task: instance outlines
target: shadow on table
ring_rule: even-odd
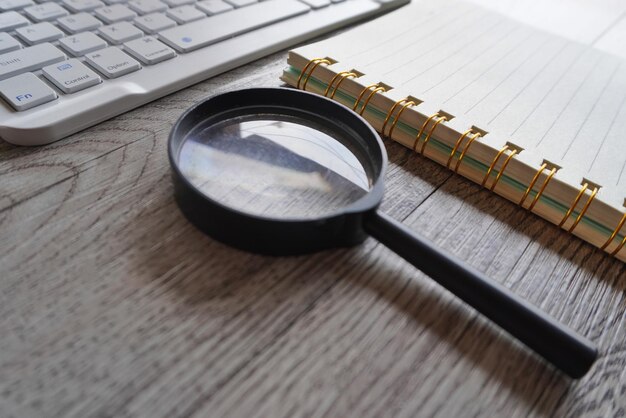
[[[449,172],[446,168],[425,157],[416,154],[402,146],[390,140],[385,141],[390,161],[401,166],[403,170],[438,189],[445,188],[445,193],[451,194],[465,204],[471,205],[486,215],[503,223],[516,232],[525,235],[538,244],[547,251],[553,253],[584,270],[599,277],[618,277],[626,271],[626,264],[573,235],[568,233],[557,226],[507,200],[459,175],[452,173],[450,177],[442,184],[436,174],[440,174],[441,170]],[[622,289],[626,288],[626,281],[615,281]]]
[[[435,283],[434,287],[428,286],[428,277],[417,271],[413,273],[383,267],[378,269],[372,266],[365,271],[372,273],[370,277],[353,275],[346,278],[356,285],[365,288],[384,300],[398,312],[408,317],[421,326],[420,334],[426,333],[435,335],[436,344],[443,342],[487,376],[487,380],[506,387],[516,398],[525,402],[534,414],[552,416],[560,403],[566,400],[568,392],[575,386],[576,382],[557,370],[530,349],[524,346],[507,333]],[[437,358],[428,353],[426,361],[451,361],[450,357]],[[462,386],[463,371],[455,376],[455,383]],[[471,385],[470,376],[468,372],[465,376]],[[433,352],[439,351],[433,346]]]
[[[339,283],[350,283],[350,287],[373,293],[386,304],[418,325],[416,332],[425,332],[436,336],[435,343],[451,347],[496,385],[500,385],[536,413],[550,415],[562,403],[568,401],[568,393],[578,384],[564,376],[481,317],[466,308],[463,303],[436,289],[430,289],[415,270],[393,268],[375,255],[382,253],[372,239],[356,249],[329,251],[308,256],[283,258],[262,257],[238,251],[219,244],[192,227],[182,216],[171,199],[153,213],[144,213],[137,221],[137,228],[142,230],[141,242],[150,244],[141,249],[138,261],[159,288],[175,295],[174,303],[193,312],[192,317],[210,320],[220,317],[212,331],[222,333],[237,329],[238,336],[253,331],[261,321],[283,321],[280,327],[272,327],[272,334],[252,343],[257,347],[241,357],[245,364],[282,343],[296,323],[300,332],[311,333],[323,325],[312,326],[316,318],[308,313],[315,312],[320,302],[331,300],[338,310],[351,310],[351,299],[342,292],[330,292]],[[535,223],[540,231],[544,229],[545,221],[530,222],[530,214],[466,181],[469,186],[455,193],[457,198],[477,206],[491,216],[509,224],[513,230],[529,233],[526,224]],[[583,248],[585,259],[579,262],[591,269],[590,263],[597,258],[606,259],[602,254],[595,254],[593,249]],[[542,242],[546,235],[540,234],[536,238],[549,249],[558,252],[560,243],[550,241]],[[426,181],[431,179],[417,168],[426,162],[420,161],[418,165],[412,164],[411,172]],[[170,226],[152,229],[155,219]],[[404,152],[399,148],[390,154],[394,159]],[[407,156],[403,169],[414,158]],[[432,353],[420,352],[419,356],[428,356]],[[571,261],[580,254],[575,250]],[[412,297],[398,298],[399,293]],[[399,334],[394,339],[408,338]],[[508,214],[504,213],[502,207],[508,207]],[[395,258],[392,266],[400,265]]]
[[[291,310],[283,327],[276,327],[276,334],[268,341],[257,341],[258,347],[245,359],[246,363],[281,343],[281,339],[297,324],[300,332],[316,331],[315,320],[307,317],[320,301],[329,298],[337,299],[337,310],[350,309],[351,298],[342,292],[329,292],[338,282],[349,283],[375,295],[419,325],[420,330],[436,336],[435,343],[450,346],[498,385],[504,386],[536,413],[547,415],[553,413],[575,383],[553,369],[542,360],[504,334],[486,320],[466,308],[461,301],[444,297],[445,293],[425,286],[424,277],[414,270],[392,268],[374,255],[382,253],[372,239],[359,248],[323,252],[309,256],[280,258],[257,256],[229,248],[207,238],[203,234],[187,225],[185,233],[161,246],[153,247],[145,256],[143,265],[149,267],[151,277],[170,276],[162,283],[166,290],[180,297],[180,302],[208,320],[218,312],[224,329],[232,329],[227,323],[238,323],[238,333],[253,332],[260,322],[282,310]],[[399,333],[392,338],[399,343],[404,338],[415,338]],[[174,222],[182,226],[187,222],[178,214],[181,219]],[[430,356],[422,350],[418,356]],[[420,358],[413,358],[414,363],[419,365]],[[437,382],[429,382],[435,391]],[[162,237],[153,236],[155,242]],[[285,319],[283,312],[278,318]],[[401,294],[411,297],[399,298]]]

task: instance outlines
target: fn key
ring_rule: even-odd
[[[18,111],[23,111],[48,102],[56,99],[57,95],[52,89],[32,73],[23,73],[23,74],[1,81],[0,82],[0,95],[14,108]]]

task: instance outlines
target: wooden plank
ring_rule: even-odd
[[[320,266],[320,260],[341,260],[346,251],[309,257],[284,259],[259,257],[226,248],[193,229],[180,214],[173,201],[165,148],[168,129],[164,129],[81,164],[73,175],[4,210],[0,258],[3,302],[0,308],[1,350],[0,383],[5,415],[34,416],[41,414],[65,416],[84,416],[125,409],[132,399],[154,390],[152,383],[160,376],[170,376],[170,386],[198,367],[199,361],[216,372],[204,383],[206,390],[213,389],[294,322],[334,281]],[[399,215],[423,200],[437,186],[423,181],[418,191],[394,199],[388,207]],[[301,281],[301,276],[315,265],[321,273],[316,280]],[[404,173],[395,168],[388,177],[392,187]],[[445,172],[434,176],[441,183],[450,176]],[[195,387],[189,384],[181,392]]]
[[[43,147],[17,147],[3,142],[0,151],[0,174],[3,180],[0,186],[0,210],[35,195],[51,185],[74,176],[81,166],[134,142],[154,135],[158,131],[169,128],[185,110],[205,97],[238,88],[254,87],[262,84],[263,80],[275,79],[285,65],[281,61],[285,54],[278,54],[261,59],[252,66],[243,66],[219,77],[216,77],[155,101],[147,105],[104,122],[70,137]]]
[[[382,209],[596,341],[604,354],[589,375],[577,383],[568,380],[372,239],[358,247],[293,258],[262,257],[230,249],[199,233],[181,216],[173,200],[165,144],[170,125],[185,108],[210,93],[254,85],[275,85],[286,56],[284,52],[179,92],[48,147],[25,149],[2,145],[0,206],[0,417],[177,416],[512,416],[615,416],[625,406],[625,266],[523,210],[395,144],[387,143],[390,160],[386,196]]]
[[[615,414],[623,401],[614,390],[625,382],[614,373],[626,364],[622,343],[614,337],[623,333],[624,313],[624,266],[589,247],[566,238],[555,228],[546,228],[545,222],[460,178],[447,183],[404,221],[457,254],[466,255],[471,263],[496,279],[507,284],[561,320],[601,343],[603,355],[590,374],[579,382],[572,382],[515,342],[385,249],[378,247],[364,261],[352,263],[342,274],[342,281],[292,328],[193,415],[202,416],[210,411],[217,415],[250,416],[292,416],[294,402],[303,416],[520,416],[535,415],[558,416]],[[592,273],[600,264],[601,276]],[[455,214],[441,218],[442,213]]]

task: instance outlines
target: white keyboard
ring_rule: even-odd
[[[410,0],[72,0],[48,1],[36,3],[32,0],[0,0],[0,138],[17,145],[39,145],[49,143],[153,100],[258,58],[369,16],[381,13],[404,4]]]

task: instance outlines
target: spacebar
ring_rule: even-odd
[[[296,0],[272,0],[266,1],[200,20],[159,32],[159,38],[180,52],[189,52],[233,36],[247,32],[309,11],[310,7]]]

